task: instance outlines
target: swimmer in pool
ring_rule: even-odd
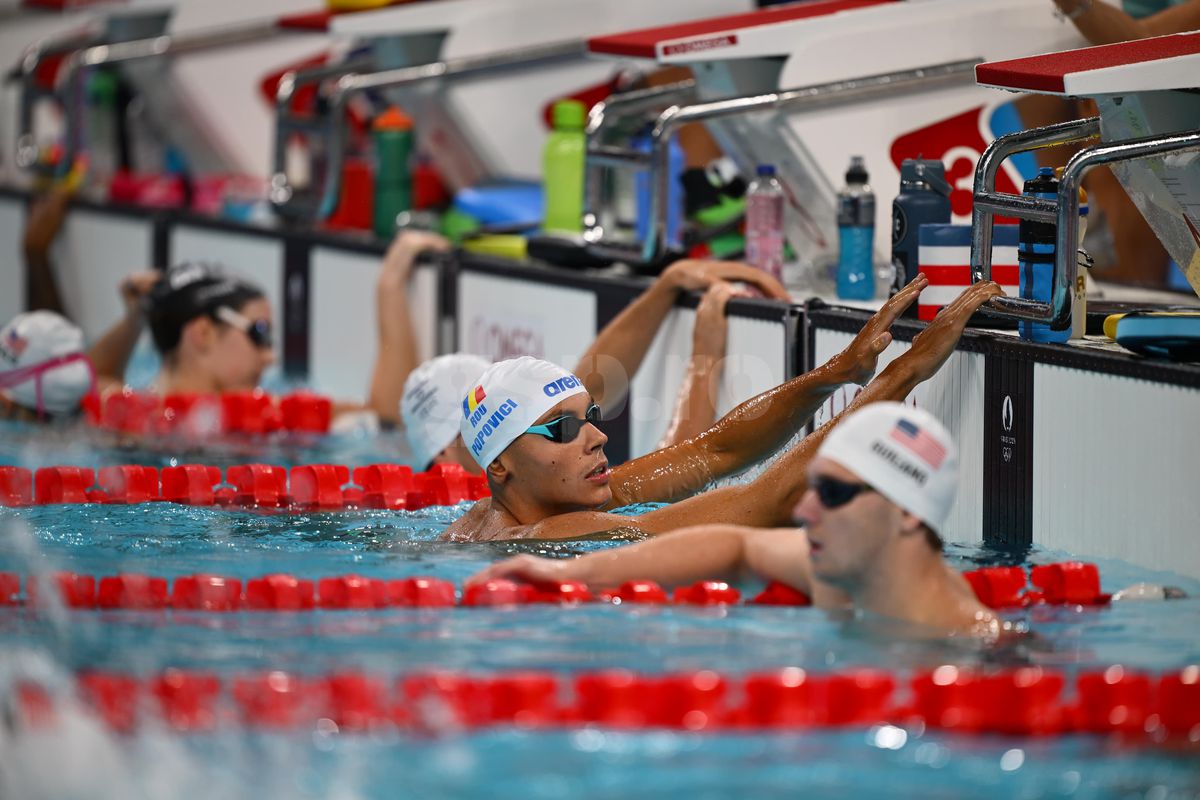
[[[491,366],[462,402],[460,431],[474,458],[485,470],[493,497],[479,502],[447,529],[442,538],[468,541],[521,538],[559,539],[618,529],[658,534],[701,523],[721,522],[769,528],[789,524],[790,513],[808,489],[807,472],[818,448],[846,412],[798,442],[751,482],[697,494],[709,482],[713,469],[705,455],[705,437],[744,444],[738,458],[753,450],[765,459],[778,435],[799,429],[840,381],[855,380],[838,373],[847,368],[835,357],[830,363],[740,406],[700,437],[609,470],[603,447],[607,439],[597,426],[601,415],[579,379],[557,366],[533,359],[516,359]],[[905,399],[918,384],[932,376],[950,356],[971,314],[1001,289],[991,282],[970,286],[920,333],[907,351],[874,377],[848,407],[849,412],[876,401]],[[888,313],[874,318],[855,339],[876,357],[890,339],[887,329],[898,313],[915,300],[925,284],[921,277],[887,304]],[[637,516],[618,516],[604,512],[632,502],[673,502],[668,506]],[[781,396],[795,399],[784,409],[770,408]],[[773,426],[767,423],[772,413],[780,414],[786,423]],[[849,359],[857,371],[865,364]]]
[[[77,413],[82,398],[94,384],[95,379],[81,330],[61,315],[51,311],[39,310],[19,314],[0,329],[0,418],[24,421],[55,421],[72,417]]]
[[[655,283],[605,326],[576,366],[575,373],[605,414],[617,409],[626,397],[630,378],[637,372],[657,332],[682,292],[704,291],[696,316],[692,348],[676,410],[663,443],[664,447],[690,439],[710,427],[716,418],[711,387],[719,381],[726,340],[725,307],[730,298],[748,294],[732,282],[742,283],[770,299],[789,300],[785,289],[770,275],[741,263],[688,259],[669,266]],[[385,357],[383,347],[376,365],[370,404],[383,422],[403,424],[416,467],[424,469],[435,464],[458,464],[474,474],[482,471],[458,436],[462,397],[492,363],[480,356],[458,353],[436,357],[407,373],[405,358],[414,359],[416,353],[397,344],[391,348],[395,356]],[[394,330],[390,333],[381,330],[381,341],[412,342],[411,327],[406,320],[406,300],[385,307],[381,298],[378,318]],[[418,248],[445,252],[450,243],[433,234],[420,234],[404,245],[399,238],[393,250],[402,246],[414,252],[413,257],[394,260],[406,270],[394,270],[396,282],[404,284]]]
[[[894,402],[880,402],[851,413],[830,432],[807,467],[807,488],[791,512],[792,527],[766,529],[724,524],[694,526],[633,545],[572,559],[547,559],[524,555],[498,562],[472,577],[472,583],[502,577],[538,582],[576,580],[598,588],[612,587],[630,579],[650,579],[666,584],[685,584],[696,580],[734,578],[744,571],[789,585],[811,597],[815,605],[828,608],[850,607],[931,628],[995,638],[1003,632],[1003,623],[977,599],[965,579],[943,561],[940,534],[956,497],[958,464],[957,448],[949,432],[930,413]]]

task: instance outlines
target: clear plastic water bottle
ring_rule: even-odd
[[[783,187],[777,178],[774,165],[760,164],[757,168],[757,177],[749,186],[746,197],[746,262],[782,280],[783,262],[783,225],[784,195]]]
[[[839,256],[837,274],[837,294],[840,299],[855,300],[869,300],[875,296],[875,278],[873,268],[873,257],[875,210],[875,196],[868,183],[869,177],[862,156],[853,156],[845,176],[846,186],[838,193]]]

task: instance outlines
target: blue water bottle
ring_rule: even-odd
[[[1056,249],[1056,225],[1050,223],[1021,220],[1019,228],[1018,256],[1020,297],[1049,303],[1053,294],[1053,277]],[[1023,189],[1024,195],[1047,200],[1056,200],[1058,193],[1058,181],[1052,167],[1042,167],[1036,177],[1025,181]],[[1050,325],[1021,321],[1018,327],[1020,338],[1038,342],[1066,342],[1071,336],[1070,328],[1060,331],[1050,330]]]
[[[875,280],[873,266],[873,257],[875,210],[875,196],[868,183],[869,177],[862,156],[853,156],[845,177],[847,186],[838,193],[839,256],[837,274],[837,294],[840,299],[853,300],[871,300],[875,294]]]

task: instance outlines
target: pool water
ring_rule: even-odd
[[[342,733],[326,728],[274,733],[230,728],[187,736],[146,725],[129,735],[116,735],[82,710],[51,731],[20,730],[0,720],[0,797],[108,798],[171,797],[273,798],[462,797],[578,798],[677,797],[959,797],[1200,798],[1200,760],[1194,744],[1172,749],[1084,735],[1043,738],[965,736],[891,726],[781,734],[618,731],[583,727],[538,731],[499,728],[429,737],[399,732]],[[791,665],[819,672],[865,665],[904,673],[945,663],[1042,664],[1068,674],[1118,663],[1159,673],[1200,662],[1200,599],[1088,609],[1042,607],[1007,614],[1039,635],[1031,645],[998,653],[969,642],[931,638],[878,618],[835,616],[812,608],[610,606],[322,611],[295,614],[116,611],[42,612],[21,608],[0,608],[0,697],[17,677],[32,676],[53,683],[83,668],[151,675],[168,667],[211,670],[224,676],[269,668],[311,675],[356,668],[391,677],[430,668],[484,672],[533,669],[570,674],[616,666],[652,673],[709,668],[732,675]],[[466,544],[437,542],[436,537],[466,506],[409,512],[355,511],[285,515],[155,504],[140,506],[81,505],[0,510],[0,569],[32,574],[61,569],[98,575],[139,572],[167,577],[204,572],[244,578],[281,571],[307,578],[353,573],[388,578],[429,575],[460,582],[487,563],[517,551],[563,556],[621,545],[610,541]],[[1036,564],[1066,559],[1068,554],[1039,550],[1019,554],[951,544],[947,557],[958,568],[1000,563]],[[1142,580],[1176,584],[1200,598],[1200,582],[1100,560],[1105,592]],[[89,450],[90,458],[72,461],[70,449],[51,452],[44,463],[120,463],[121,452]]]

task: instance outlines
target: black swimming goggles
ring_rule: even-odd
[[[271,323],[266,320],[252,320],[231,308],[227,306],[218,306],[213,312],[214,318],[239,330],[245,334],[254,345],[261,349],[271,349],[273,345],[273,337]]]
[[[584,425],[589,424],[598,425],[602,420],[602,411],[594,402],[587,409],[583,419],[570,415],[564,415],[539,425],[534,425],[527,429],[525,433],[538,435],[557,443],[568,443],[577,438]]]
[[[863,492],[875,491],[869,484],[845,482],[828,476],[818,476],[812,480],[810,486],[815,492],[822,506],[829,510],[846,505]]]

